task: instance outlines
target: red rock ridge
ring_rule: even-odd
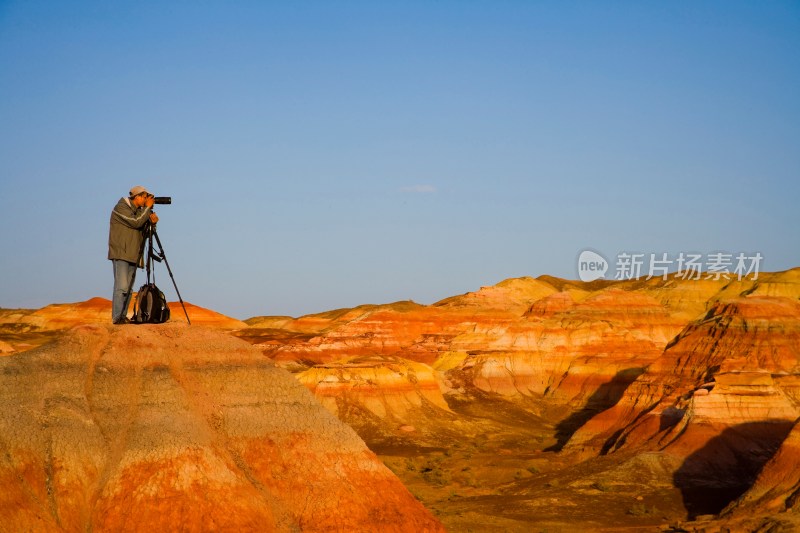
[[[576,433],[571,442],[573,446],[593,440],[596,445],[602,442],[608,446],[631,445],[655,439],[656,443],[669,442],[673,432],[685,433],[685,427],[677,422],[688,420],[687,413],[696,421],[702,420],[704,424],[719,423],[727,426],[754,421],[772,420],[791,421],[800,414],[797,410],[799,394],[797,374],[800,368],[800,302],[782,297],[745,296],[733,300],[716,302],[704,317],[686,327],[670,344],[661,356],[630,386],[617,404],[593,418]]]
[[[0,309],[0,355],[26,350],[40,345],[56,337],[59,333],[76,326],[90,324],[111,324],[111,301],[100,297],[96,297],[83,302],[60,304],[52,304],[36,310],[14,309]],[[236,330],[248,327],[246,323],[196,305],[186,302],[185,305],[192,324],[228,330]],[[184,311],[179,302],[170,302],[171,322],[186,322]],[[133,301],[128,314],[132,314]]]

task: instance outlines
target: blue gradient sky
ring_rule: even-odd
[[[576,279],[576,256],[586,246],[602,252],[761,252],[765,271],[800,266],[800,2],[517,2],[513,1],[361,2],[57,2],[0,0],[0,301],[2,307],[32,307],[111,295],[112,269],[106,258],[109,212],[119,198],[138,183],[175,200],[160,210],[159,232],[184,299],[239,318],[263,314],[300,314],[353,305],[408,299],[428,303],[515,276],[549,274]],[[172,299],[175,292],[162,265],[155,279]]]

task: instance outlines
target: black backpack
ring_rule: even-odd
[[[148,323],[163,323],[168,321],[170,317],[170,310],[163,292],[153,283],[147,283],[141,287],[137,295],[134,305],[134,310],[131,322],[139,324]]]

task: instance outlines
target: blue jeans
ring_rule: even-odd
[[[112,260],[114,275],[114,286],[112,304],[112,321],[116,322],[126,317],[132,293],[132,286],[135,278],[136,270],[136,265],[123,260],[116,260]]]

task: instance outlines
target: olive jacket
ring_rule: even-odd
[[[144,238],[144,225],[149,221],[150,207],[135,207],[128,198],[122,197],[112,211],[110,219],[108,260],[119,259],[124,260],[142,267],[142,246]]]

